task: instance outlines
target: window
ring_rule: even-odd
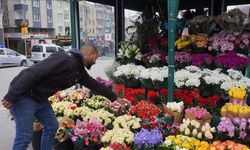
[[[53,53],[57,52],[57,51],[56,47],[46,47],[46,52],[49,53]]]
[[[48,16],[48,22],[52,22],[52,16]]]
[[[51,2],[47,2],[47,9],[52,9],[52,7]]]
[[[64,19],[65,21],[69,21],[69,14],[65,14],[64,17]]]
[[[58,46],[58,51],[65,51],[65,50],[59,47]]]
[[[63,18],[63,14],[61,13],[57,13],[57,17],[59,18]]]
[[[39,0],[33,0],[33,7],[40,7],[40,3]]]
[[[95,29],[93,29],[92,32],[95,33]]]
[[[58,26],[58,33],[62,33],[63,31],[63,27],[62,26]]]
[[[43,47],[38,45],[34,45],[32,48],[32,52],[43,52]]]
[[[95,21],[92,21],[92,24],[95,24]]]
[[[6,53],[7,55],[16,56],[16,53],[13,51],[6,49]]]
[[[40,14],[34,14],[34,21],[40,21]]]
[[[0,51],[0,55],[5,55],[4,50],[1,49]]]
[[[62,0],[57,0],[59,4],[59,7],[62,8]]]

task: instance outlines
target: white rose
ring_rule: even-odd
[[[194,126],[195,126],[195,125],[197,121],[193,120],[191,120],[191,125]]]
[[[195,128],[199,129],[197,128],[200,128],[200,123],[198,122],[196,122],[195,127]]]
[[[190,134],[190,130],[191,129],[187,128],[185,130],[185,135],[189,135]]]
[[[204,126],[203,125],[201,131],[204,132],[206,131],[206,127]]]
[[[205,133],[205,137],[209,139],[212,139],[213,137],[213,136],[210,131],[206,131]]]
[[[192,132],[193,135],[196,136],[198,132],[197,129],[194,129]]]
[[[202,133],[200,131],[197,136],[200,140],[202,137]]]

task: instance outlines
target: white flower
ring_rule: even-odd
[[[184,133],[186,134],[184,135],[189,135],[190,133],[190,129],[188,128],[186,128]]]
[[[149,60],[149,63],[154,63],[159,61],[160,59],[160,54],[155,54],[151,56]]]
[[[172,141],[170,140],[165,140],[164,142],[164,146],[170,146],[172,143]]]
[[[197,129],[193,129],[192,133],[195,137],[198,133],[198,130]]]
[[[200,140],[202,137],[202,133],[200,131],[197,136]]]
[[[183,102],[177,102],[179,103],[175,102],[168,102],[167,105],[167,107],[173,111],[181,112],[184,104]]]
[[[188,79],[185,84],[188,88],[189,86],[194,87],[192,86],[196,87],[199,87],[200,85],[200,80],[198,79],[193,78],[195,79]]]
[[[228,69],[230,70],[227,70],[229,76],[234,79],[239,79],[243,77],[243,74],[239,71],[232,69]]]
[[[204,135],[205,135],[206,138],[211,139],[213,138],[213,136],[210,131],[206,131]]]
[[[140,53],[138,53],[135,57],[135,59],[141,61],[143,55]]]
[[[200,123],[198,122],[195,123],[195,128],[198,128],[196,129],[200,128]]]

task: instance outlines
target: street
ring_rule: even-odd
[[[8,110],[4,109],[1,104],[0,107],[0,150],[11,150],[12,148],[12,144],[14,139],[15,131],[15,126],[14,121],[11,121],[10,118]],[[15,67],[11,68],[4,68],[0,69],[0,87],[1,85],[0,92],[0,97],[2,100],[2,98],[6,93],[8,89],[8,87],[11,81],[21,70],[25,69],[25,67]],[[96,65],[93,66],[89,72],[90,75],[95,78],[95,77],[100,76],[104,78],[108,78],[107,77],[105,74],[104,69],[108,66],[112,64],[113,58],[103,57],[102,57],[98,59]],[[32,150],[31,146],[29,146],[28,150]]]

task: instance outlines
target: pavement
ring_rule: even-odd
[[[15,126],[14,121],[10,121],[10,116],[8,110],[4,109],[0,103],[0,150],[11,150],[15,134]],[[26,68],[27,67],[12,67],[10,68],[1,68],[0,71],[0,96],[1,100],[2,98],[6,93],[8,89],[8,87],[12,79],[22,70]],[[111,65],[113,61],[114,58],[110,57],[99,57],[95,65],[92,67],[90,71],[88,71],[91,76],[95,78],[98,76],[103,77],[101,78],[107,79],[107,77],[105,73],[105,68]],[[30,144],[28,150],[32,150],[32,148]],[[32,65],[32,62],[29,62],[28,65]]]

